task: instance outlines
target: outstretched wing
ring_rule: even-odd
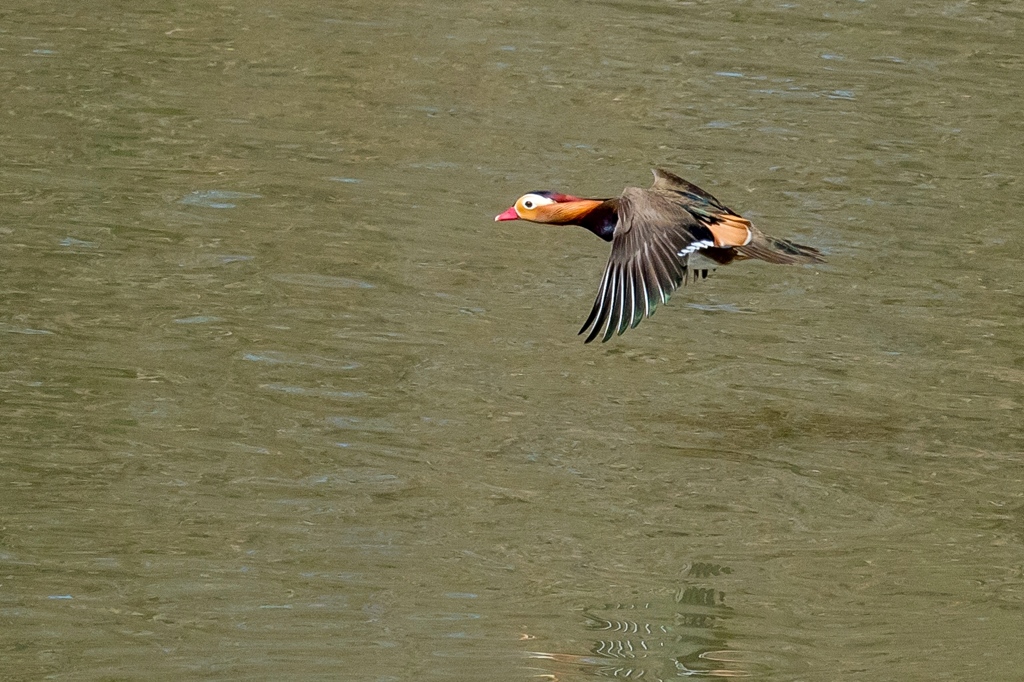
[[[723,264],[736,260],[754,258],[777,264],[807,264],[824,262],[824,258],[817,249],[767,235],[754,228],[749,221],[739,215],[702,189],[664,169],[653,169],[655,180],[651,191],[673,194],[686,204],[687,209],[698,221],[709,228],[714,236],[716,249],[712,249],[703,254]]]
[[[666,170],[660,169],[652,169],[655,180],[652,186],[653,190],[667,190],[688,195],[686,198],[698,205],[706,204],[718,210],[733,214],[732,210],[726,207],[715,197],[701,188],[678,176]]]
[[[613,237],[611,253],[591,312],[579,333],[589,332],[587,343],[602,335],[602,341],[607,341],[616,333],[620,334],[654,312],[658,304],[667,302],[671,294],[692,276],[688,263],[689,255],[699,250],[715,247],[715,237],[711,230],[670,193],[627,188],[619,199],[618,218]]]

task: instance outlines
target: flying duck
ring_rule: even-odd
[[[707,276],[708,270],[691,268],[690,257],[697,253],[722,265],[740,260],[757,259],[776,264],[800,264],[821,263],[825,260],[817,249],[766,235],[703,189],[663,169],[653,169],[655,180],[650,190],[627,186],[619,197],[608,199],[587,199],[551,191],[534,191],[521,196],[512,207],[495,217],[495,221],[524,220],[538,223],[582,226],[613,245],[593,307],[579,334],[589,331],[585,343],[601,336],[604,343],[653,314],[658,304],[667,302],[672,292],[688,280]]]

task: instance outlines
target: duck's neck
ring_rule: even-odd
[[[606,241],[611,241],[617,220],[617,200],[580,199],[575,201],[565,202],[553,205],[544,222],[562,225],[577,225],[587,229]]]

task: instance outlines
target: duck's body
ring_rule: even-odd
[[[582,226],[613,245],[593,309],[579,334],[590,330],[586,343],[603,334],[602,342],[635,326],[652,314],[658,304],[667,302],[672,292],[697,273],[691,270],[690,259],[696,252],[722,265],[735,261],[754,258],[777,264],[804,264],[825,262],[816,249],[766,235],[704,190],[665,170],[654,169],[655,181],[650,189],[627,187],[619,197],[608,199],[587,199],[546,191],[531,192],[521,197],[515,205],[496,217],[496,221],[522,219],[539,223]]]

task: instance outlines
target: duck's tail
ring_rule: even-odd
[[[802,264],[821,263],[826,262],[821,252],[812,247],[801,245],[791,241],[770,236],[751,226],[751,238],[749,243],[734,247],[735,251],[740,258],[748,259],[753,258],[776,264]]]

